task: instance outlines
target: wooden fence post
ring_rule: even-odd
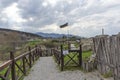
[[[33,64],[35,60],[35,51],[33,51],[32,58]]]
[[[42,56],[42,52],[41,47],[40,45],[38,49],[39,55],[41,58]]]
[[[53,50],[52,47],[50,51],[52,52],[50,52],[52,57],[53,53]]]
[[[16,80],[15,69],[15,63],[14,56],[13,52],[10,52],[10,58],[12,61],[11,68],[11,72],[12,80]]]
[[[61,44],[61,71],[63,71],[64,63],[64,59],[63,50],[63,46]]]
[[[32,63],[31,58],[32,57],[31,52],[31,47],[29,45],[28,50],[29,48],[29,63],[30,63],[29,67],[31,68],[32,67]]]
[[[79,50],[79,65],[82,66],[82,45],[80,43]]]
[[[23,63],[23,67],[24,75],[26,75],[26,70],[25,61],[25,57],[22,58]]]
[[[35,49],[35,59],[37,60],[39,58],[38,53],[38,49],[36,44]]]

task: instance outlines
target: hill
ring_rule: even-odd
[[[16,49],[17,48],[28,41],[30,41],[42,38],[41,36],[31,33],[24,32],[13,30],[0,28],[0,54],[3,53],[5,53],[12,49]]]
[[[17,41],[27,41],[33,39],[40,38],[42,37],[36,34],[25,32],[13,30],[0,28],[0,43],[6,42]]]

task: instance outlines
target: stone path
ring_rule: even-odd
[[[32,68],[32,70],[31,70],[29,75],[24,78],[24,80],[113,80],[111,79],[101,79],[98,73],[96,72],[88,73],[84,73],[78,70],[72,71],[62,71],[64,72],[59,71],[59,68],[58,70],[57,65],[54,61],[52,57],[41,57]]]

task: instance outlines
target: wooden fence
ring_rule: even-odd
[[[36,47],[32,49],[29,47],[28,52],[25,53],[15,58],[14,55],[14,53],[12,52],[10,52],[10,60],[6,61],[5,63],[0,66],[0,80],[19,80],[23,79],[24,75],[26,75],[29,71],[29,70],[37,59],[40,57],[41,53],[41,48],[38,46],[36,46]]]
[[[52,49],[52,52],[55,57],[56,62],[57,62],[61,69],[62,72],[64,68],[67,64],[68,65],[69,62],[72,61],[78,66],[82,66],[82,49],[81,44],[78,50],[68,50],[69,54],[71,52],[75,52],[73,56],[66,55],[69,59],[66,63],[64,59],[65,58],[65,54],[63,54],[63,45],[61,45],[60,49]],[[73,59],[78,53],[78,57],[77,55],[78,59],[78,63]]]
[[[52,49],[54,48],[49,48],[42,50],[42,52],[41,57],[50,56],[54,55],[52,53]]]
[[[100,73],[103,74],[110,73],[111,71],[112,76],[113,74],[114,80],[120,80],[120,35],[114,35],[112,36],[100,36],[93,38],[94,48],[94,52],[96,55],[97,67]]]

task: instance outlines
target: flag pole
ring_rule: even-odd
[[[104,35],[104,28],[102,28],[102,35]]]
[[[67,42],[69,46],[69,28],[67,27],[68,28],[67,31]]]

